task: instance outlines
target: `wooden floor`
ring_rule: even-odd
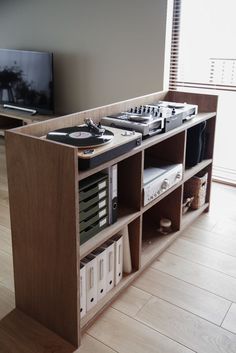
[[[116,352],[125,353],[188,353],[192,352],[211,353],[236,353],[236,188],[229,187],[221,184],[213,184],[212,199],[212,206],[209,214],[204,214],[156,261],[152,265],[131,287],[126,290],[87,332],[83,337],[79,353],[112,353]],[[73,349],[64,342],[57,342],[57,338],[51,335],[49,340],[49,333],[17,311],[7,314],[14,309],[14,288],[7,183],[3,138],[0,142],[0,319],[4,318],[0,323],[0,353],[25,353],[68,352]],[[35,337],[38,333],[41,344],[37,345]],[[44,337],[48,338],[47,345],[43,346]]]

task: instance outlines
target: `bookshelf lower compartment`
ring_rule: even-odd
[[[81,320],[81,329],[83,333],[94,321],[102,312],[104,310],[115,300],[122,290],[129,286],[132,281],[140,274],[140,271],[136,271],[128,275],[124,275],[124,276],[118,285],[116,286],[106,294],[106,296],[97,303],[96,306],[86,313],[86,314]]]
[[[209,207],[209,203],[207,203],[197,210],[189,210],[186,214],[182,216],[181,227],[180,225],[180,230],[173,232],[167,235],[162,235],[154,236],[153,229],[145,229],[145,233],[143,236],[142,250],[141,259],[141,269],[145,268],[150,264],[167,248],[171,245],[178,236],[180,236],[183,231],[191,224]],[[145,234],[145,238],[144,237]]]

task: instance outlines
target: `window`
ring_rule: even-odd
[[[235,0],[216,1],[212,0],[174,0],[174,7],[171,50],[170,75],[169,84],[170,89],[210,93],[219,95],[215,150],[213,174],[213,178],[236,184],[236,139],[235,135],[236,127],[236,113],[234,113],[234,107],[236,99],[236,47],[235,43],[236,33],[236,28],[235,15],[236,5]]]

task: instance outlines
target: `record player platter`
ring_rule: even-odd
[[[76,126],[64,128],[49,132],[47,135],[47,139],[53,140],[59,142],[72,145],[81,148],[87,148],[100,146],[108,143],[112,140],[114,136],[113,132],[104,129],[103,134],[97,134],[91,131],[91,129],[86,125],[79,125],[81,126]]]

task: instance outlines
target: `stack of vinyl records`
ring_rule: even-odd
[[[107,174],[98,173],[80,182],[79,190],[79,207],[80,215],[79,213],[80,225],[80,244],[82,244],[92,237],[109,224],[109,215],[108,217],[109,209],[109,182]]]

